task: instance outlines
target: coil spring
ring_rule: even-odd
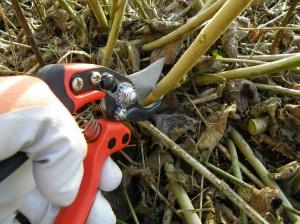
[[[96,141],[100,135],[101,131],[101,127],[96,120],[94,116],[91,108],[89,104],[88,106],[81,111],[74,115],[74,118],[81,130],[85,138],[88,143],[91,142]]]

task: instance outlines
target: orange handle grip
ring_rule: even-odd
[[[61,209],[55,221],[55,224],[84,224],[89,214],[91,207],[92,207],[101,177],[102,167],[107,157],[111,155],[111,154],[120,150],[127,146],[130,140],[131,134],[128,128],[119,122],[103,120],[96,120],[102,127],[101,134],[98,140],[94,142],[88,144],[88,150],[87,155],[83,162],[84,166],[84,173],[82,181],[79,190],[78,194],[75,200],[70,206],[62,208]]]

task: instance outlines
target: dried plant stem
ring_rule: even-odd
[[[255,211],[243,200],[223,181],[218,178],[213,174],[204,166],[200,163],[193,157],[187,153],[180,147],[160,131],[153,125],[147,121],[137,122],[139,126],[143,127],[151,133],[155,139],[156,139],[161,143],[168,148],[179,157],[181,158],[207,179],[236,205],[248,215],[254,222],[259,223],[269,223],[263,218]]]
[[[271,31],[276,30],[281,31],[286,30],[299,31],[300,29],[299,27],[256,27],[258,28],[252,27],[237,27],[237,29],[242,30],[252,31],[253,29],[253,31],[257,30],[266,31]]]
[[[105,46],[105,51],[103,56],[102,65],[105,66],[109,67],[110,63],[110,61],[117,39],[120,30],[123,17],[127,3],[127,0],[120,0],[117,2],[116,11],[114,17],[113,23],[111,29],[107,43],[106,48]]]
[[[202,8],[201,8],[200,12],[204,11],[205,10],[211,6],[215,1],[216,0],[207,0]]]
[[[193,0],[192,5],[193,3],[194,8],[199,11],[203,8],[204,4],[202,0]]]
[[[103,33],[107,33],[108,31],[108,23],[105,14],[99,1],[97,0],[87,0],[88,3],[95,16],[97,21],[100,28]]]
[[[20,24],[22,27],[26,35],[26,37],[28,41],[32,48],[32,52],[33,51],[40,66],[43,67],[45,64],[40,52],[40,51],[36,43],[30,28],[23,13],[18,0],[12,0],[11,2],[16,13],[16,15]]]
[[[138,0],[134,0],[134,3],[142,15],[145,20],[148,20],[149,18],[144,9],[141,2]]]
[[[11,60],[1,53],[0,54],[0,59],[1,57],[3,61],[4,60],[9,64],[11,64]]]
[[[242,181],[243,179],[240,167],[240,163],[239,162],[236,148],[233,141],[230,139],[227,140],[228,144],[228,147],[231,158],[232,166],[232,171],[234,176],[238,178],[238,179]],[[242,211],[240,212],[242,223],[245,224],[249,223],[246,214]],[[237,192],[240,196],[241,195],[243,194],[243,190],[242,188],[238,186]]]
[[[255,77],[262,76],[294,68],[300,65],[300,53],[298,53],[293,56],[276,61],[265,64],[249,67],[232,70],[213,74],[209,74],[195,77],[194,80],[196,84],[212,84],[222,82],[223,82],[225,78],[227,80],[238,79],[242,79]]]
[[[163,201],[166,204],[168,208],[172,210],[172,212],[173,212],[180,218],[182,218],[182,216],[173,206],[169,201],[169,200],[165,198],[163,194],[161,193],[160,192],[152,183],[150,186],[151,187],[153,191],[155,191],[158,196],[162,202]]]
[[[267,63],[267,62],[255,60],[242,59],[232,58],[216,58],[212,57],[212,60],[217,61],[219,61],[229,63],[239,63],[254,64],[263,64]]]
[[[206,160],[205,161],[205,166],[209,168],[209,169],[215,171],[213,172],[217,173],[223,177],[233,182],[234,183],[235,183],[246,188],[247,188],[251,189],[253,186],[241,180],[225,171],[210,163]]]
[[[80,51],[72,50],[70,51],[69,51],[59,59],[57,63],[62,63],[68,56],[73,54],[82,55],[90,59],[92,58],[92,56],[84,51]]]
[[[290,96],[296,97],[300,97],[300,91],[298,90],[293,89],[285,88],[281,86],[273,86],[264,84],[256,83],[255,82],[256,87],[261,90],[270,91],[280,94]]]
[[[249,59],[258,61],[269,62],[283,59],[289,57],[297,55],[297,53],[294,53],[290,54],[284,54],[268,55],[251,55],[253,56],[249,55],[248,56],[246,55],[238,55],[237,58],[240,59]]]
[[[244,174],[260,188],[261,188],[265,187],[264,183],[261,182],[249,169],[242,164],[240,163],[239,165]],[[231,157],[228,151],[223,145],[219,144],[218,143],[217,148],[227,159],[231,160]]]
[[[249,56],[245,55],[238,55],[237,58],[240,59],[249,59],[253,60],[266,62],[270,62],[283,59],[289,57],[297,55],[299,53],[293,53],[291,54],[282,54],[266,55],[252,55],[254,56],[248,55]]]
[[[293,13],[299,1],[300,0],[292,0],[291,5],[287,13],[283,19],[281,26],[286,26],[289,22],[293,16]],[[278,46],[282,36],[283,32],[283,30],[278,30],[275,35],[273,44],[272,45],[270,49],[270,53],[273,54]]]
[[[121,186],[122,191],[125,197],[127,203],[129,207],[131,213],[134,220],[134,222],[135,224],[139,224],[139,222],[135,212],[132,204],[128,195],[126,188],[123,186]]]
[[[196,105],[197,104],[205,103],[206,102],[217,99],[218,98],[219,98],[218,94],[216,93],[212,93],[212,94],[199,98],[192,100],[191,102]]]
[[[66,0],[58,0],[58,1],[60,5],[68,14],[74,21],[78,27],[83,28],[86,32],[86,27],[84,22],[82,18],[83,17],[80,17],[76,14],[72,8],[68,3]]]
[[[44,62],[47,63],[51,61],[55,56],[54,52],[50,51],[46,52],[43,56]],[[37,72],[39,68],[39,64],[37,64],[31,68],[29,68],[31,69],[25,72],[29,75],[36,74],[36,72]]]
[[[251,165],[260,177],[264,183],[268,186],[271,186],[278,190],[278,196],[283,202],[286,206],[291,207],[292,207],[291,203],[289,201],[286,197],[283,192],[277,184],[270,176],[268,171],[267,170],[260,161],[255,155],[248,144],[238,132],[235,128],[231,127],[230,128],[230,134],[234,142],[239,149],[243,154],[247,160]],[[287,212],[287,214],[290,220],[294,223],[300,223],[300,217],[297,216],[289,212]]]
[[[142,51],[150,51],[164,46],[170,43],[183,37],[188,33],[192,32],[204,22],[212,17],[220,8],[226,1],[227,0],[219,0],[211,6],[206,10],[201,13],[199,13],[192,19],[184,25],[174,31],[163,37],[159,39],[149,43],[143,45],[142,47]]]
[[[165,77],[161,80],[147,97],[143,103],[144,105],[148,105],[153,102],[157,100],[171,90],[177,87],[182,79],[185,79],[186,75],[199,59],[212,45],[216,41],[232,22],[252,1],[228,0],[201,31],[194,41],[182,56]]]
[[[169,187],[171,190],[173,195],[174,195],[180,206],[182,210],[191,210],[189,211],[195,210],[186,192],[182,186],[182,185],[177,182],[176,180],[169,178]],[[185,223],[190,224],[201,224],[201,222],[196,212],[185,212],[184,211],[183,216]],[[172,172],[173,174],[175,171],[174,163],[166,162],[164,166],[166,173],[167,176],[172,176]]]
[[[18,66],[16,54],[15,49],[15,45],[14,47],[13,42],[11,32],[7,23],[8,23],[9,20],[8,19],[5,15],[1,5],[0,6],[0,14],[3,20],[5,27],[6,31],[7,31],[10,42],[9,40],[8,43],[11,44],[11,50],[13,58],[13,64],[16,70],[18,70]],[[1,53],[1,57],[5,60],[8,60],[9,63],[11,63],[9,59],[2,54]]]
[[[29,48],[28,49],[32,47],[29,45],[23,44],[16,42],[11,42],[6,40],[2,38],[0,38],[0,42],[7,44],[11,44],[17,46],[25,48]],[[60,51],[54,50],[52,49],[50,50],[46,48],[39,48],[41,52],[42,51],[49,51],[58,52],[62,52]]]
[[[298,156],[296,151],[292,149],[286,144],[282,142],[279,141],[281,140],[277,140],[263,133],[258,135],[253,136],[253,137],[255,141],[260,143],[264,143],[268,145],[273,149],[274,149],[280,153],[281,154],[292,160],[296,160],[296,161],[300,162],[300,157]]]
[[[41,21],[45,30],[46,30],[45,17],[45,10],[43,4],[41,4],[41,1],[33,0],[34,5],[37,11]]]

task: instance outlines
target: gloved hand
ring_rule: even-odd
[[[77,194],[83,173],[82,162],[86,152],[86,142],[76,123],[65,108],[53,94],[46,84],[40,80],[32,77],[18,76],[16,77],[0,77],[0,122],[1,124],[0,135],[1,146],[0,151],[0,160],[6,159],[19,151],[25,152],[30,159],[11,175],[0,183],[0,223],[4,220],[6,220],[19,208],[29,219],[32,223],[52,223],[55,218],[58,211],[58,206],[66,206],[72,203]],[[109,158],[103,168],[102,173],[100,189],[107,190],[112,190],[120,184],[122,174],[117,165]],[[100,223],[105,223],[103,219],[107,218],[107,223],[115,223],[115,217],[107,201],[98,193],[95,199],[94,204],[88,219],[91,220],[98,217],[102,218]]]

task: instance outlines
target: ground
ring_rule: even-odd
[[[300,167],[300,95],[299,84],[300,2],[293,0],[279,1],[257,1],[240,12],[227,29],[221,26],[222,33],[195,62],[192,66],[164,96],[161,108],[149,121],[154,127],[146,123],[126,122],[132,133],[130,145],[121,152],[115,153],[113,157],[123,171],[123,181],[118,189],[104,195],[110,201],[119,223],[201,223],[245,223],[258,220],[262,217],[272,223],[292,223],[299,211],[287,212],[287,206],[300,210]],[[124,75],[128,75],[138,71],[160,58],[165,57],[165,63],[160,80],[169,76],[170,72],[185,55],[200,32],[213,22],[213,12],[189,32],[178,35],[173,39],[160,46],[151,45],[155,41],[175,32],[205,12],[205,8],[212,9],[211,1],[161,1],[138,1],[101,1],[105,19],[100,18],[92,1],[71,1],[57,1],[27,0],[19,1],[26,20],[22,19],[12,6],[13,1],[5,0],[0,2],[0,75],[35,75],[44,64],[80,62],[105,65]],[[93,102],[94,116],[101,117],[99,102]],[[243,197],[243,202],[228,198],[231,191]],[[242,208],[244,204],[250,205],[250,213],[254,213],[254,218]],[[127,4],[124,13],[119,14],[122,3]],[[33,38],[24,28],[24,22],[28,26]],[[110,56],[108,43],[113,43]],[[118,40],[110,42],[114,33]],[[196,161],[187,159],[190,154]],[[219,0],[220,6],[216,11],[222,6],[224,1]],[[118,17],[122,19],[116,27]],[[37,46],[36,52],[33,45]]]

